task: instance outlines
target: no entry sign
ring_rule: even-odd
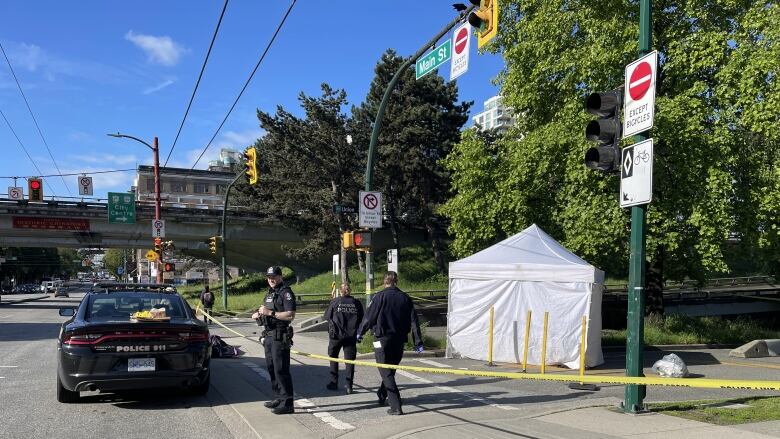
[[[470,44],[470,24],[467,22],[455,29],[452,39],[454,47],[451,63],[450,80],[454,80],[461,75],[467,72],[468,67]]]
[[[654,51],[628,65],[625,70],[625,95],[623,125],[623,138],[651,129],[654,124],[654,113],[658,52]]]

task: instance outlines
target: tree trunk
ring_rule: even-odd
[[[357,254],[357,258],[359,269],[361,272],[365,273],[365,267],[363,257],[363,253],[361,252],[356,252]]]
[[[645,315],[652,315],[663,316],[664,312],[663,293],[663,249],[659,249],[655,256],[647,265],[646,278],[646,286],[645,290],[646,298]]]
[[[442,242],[436,223],[432,217],[428,217],[425,222],[427,231],[431,242],[431,246],[433,251],[435,264],[439,273],[444,274],[446,273],[446,260]]]

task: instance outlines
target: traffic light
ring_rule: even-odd
[[[33,177],[28,179],[28,195],[30,201],[43,201],[43,186],[42,179],[37,177]]]
[[[475,11],[471,12],[468,17],[468,21],[473,27],[477,29],[478,48],[481,48],[497,34],[498,24],[498,0],[470,0],[470,2],[478,7]]]
[[[371,247],[372,241],[372,235],[370,231],[357,231],[353,233],[353,240],[355,248],[366,248]]]
[[[246,170],[246,175],[248,179],[250,185],[256,185],[258,181],[257,162],[257,153],[255,147],[250,147],[245,150],[244,154]]]
[[[620,143],[622,126],[620,118],[622,110],[622,91],[616,90],[608,92],[592,93],[586,98],[585,105],[587,113],[600,117],[589,122],[586,128],[586,136],[587,140],[598,142],[596,146],[588,149],[585,154],[585,166],[590,169],[595,169],[607,172],[616,172],[620,170],[621,152]]]
[[[162,252],[162,242],[161,238],[155,238],[154,241],[154,248],[155,252],[160,253]]]
[[[164,271],[167,272],[171,272],[175,271],[175,264],[171,263],[165,263],[164,266]]]
[[[217,245],[218,237],[214,236],[209,239],[209,246],[211,254],[216,255],[217,253]]]
[[[347,232],[343,232],[342,237],[342,245],[344,249],[350,249],[354,248],[353,233],[354,232],[348,231]]]

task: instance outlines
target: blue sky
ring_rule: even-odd
[[[133,168],[140,164],[151,164],[151,151],[134,141],[109,138],[104,134],[119,131],[151,141],[154,135],[160,138],[161,160],[167,156],[187,104],[222,7],[223,0],[175,1],[13,1],[4,2],[0,41],[8,55],[57,164],[63,173]],[[244,148],[262,134],[255,115],[256,109],[273,112],[278,104],[299,114],[297,97],[300,92],[318,95],[321,82],[345,89],[351,104],[363,101],[380,55],[389,47],[408,57],[456,15],[451,0],[427,0],[420,2],[299,0],[257,74],[198,168],[203,168],[223,147]],[[191,167],[223,118],[258,59],[289,4],[287,0],[231,0],[193,106],[168,166]],[[57,173],[6,64],[0,56],[0,108],[44,174]],[[503,67],[501,56],[476,53],[476,39],[472,39],[469,71],[458,79],[461,100],[475,100],[472,114],[481,111],[483,101],[498,92],[492,81]],[[0,177],[38,174],[4,121],[0,120]],[[134,172],[95,175],[95,195],[102,197],[109,191],[126,191],[132,183]],[[47,178],[46,194],[69,195],[60,178]],[[78,195],[75,176],[64,178],[74,196]],[[449,80],[449,62],[438,72]],[[3,177],[2,193],[13,181]]]

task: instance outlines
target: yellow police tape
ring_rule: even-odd
[[[720,389],[770,390],[780,391],[780,381],[688,378],[639,377],[590,375],[557,375],[515,372],[499,372],[483,371],[384,364],[374,362],[355,360],[349,360],[308,353],[291,349],[291,353],[309,358],[370,367],[378,367],[435,374],[531,380],[540,381],[575,382],[594,384],[644,385]],[[259,343],[259,341],[231,329],[212,317],[201,309],[202,313],[224,329],[238,336],[254,342]]]

